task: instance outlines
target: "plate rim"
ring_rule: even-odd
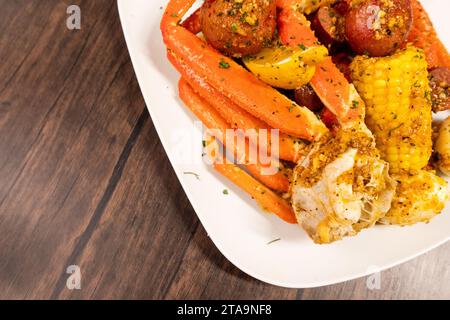
[[[326,280],[316,281],[312,280],[307,283],[288,283],[284,281],[277,281],[266,277],[253,270],[250,270],[234,259],[224,247],[217,243],[214,237],[208,237],[223,256],[237,268],[249,276],[265,283],[280,287],[292,289],[303,289],[318,288],[337,284],[369,276],[373,274],[387,270],[405,263],[425,254],[437,248],[450,241],[450,233],[447,237],[417,252],[397,261],[376,269],[361,272],[348,276],[341,276],[332,281]],[[209,236],[208,224],[205,224],[202,217],[197,213],[198,207],[197,203],[193,200],[194,196],[181,177],[181,173],[177,170],[167,152],[167,147],[168,143],[164,137],[160,134],[161,131],[159,122],[154,120],[154,114],[150,106],[150,102],[144,93],[142,84],[142,80],[135,66],[137,65],[137,58],[130,49],[127,28],[124,22],[124,8],[127,4],[127,0],[117,0],[117,7],[124,38],[139,88],[149,114],[151,119],[171,166],[174,171],[181,186],[196,214],[202,226]]]

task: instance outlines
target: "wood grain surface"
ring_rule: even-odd
[[[157,136],[139,89],[123,38],[115,0],[0,0],[0,283],[0,299],[293,299],[450,298],[450,244],[445,245],[415,260],[382,273],[380,290],[369,290],[364,279],[316,289],[298,290],[279,288],[255,280],[240,271],[224,258],[207,236],[180,186]],[[82,30],[71,31],[66,28],[66,8],[72,4],[80,5],[82,12]],[[81,290],[69,290],[66,286],[68,265],[79,265],[82,272]]]

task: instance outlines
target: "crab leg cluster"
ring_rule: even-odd
[[[288,223],[296,223],[296,218],[289,203],[272,190],[287,192],[289,188],[289,180],[280,172],[274,175],[267,175],[261,174],[261,167],[247,159],[246,162],[251,162],[251,164],[246,164],[245,169],[250,173],[248,173],[238,166],[228,162],[225,156],[212,154],[211,157],[214,161],[214,167],[218,172],[248,193],[258,202],[263,209],[276,215]],[[229,127],[226,122],[211,105],[198,95],[185,79],[180,79],[179,88],[180,97],[189,109],[210,129],[219,130],[219,134],[214,131],[214,137],[227,146],[226,131]],[[237,158],[248,157],[246,150],[236,149],[232,150]],[[247,145],[245,149],[252,147]],[[211,150],[219,150],[216,147]],[[218,144],[214,139],[213,143]],[[236,146],[236,144],[231,145]]]
[[[170,0],[161,22],[161,28],[169,59],[182,76],[179,85],[180,97],[188,108],[210,129],[216,129],[220,133],[214,137],[226,147],[231,145],[229,152],[239,159],[244,159],[243,167],[217,160],[214,165],[215,169],[251,195],[263,208],[290,223],[296,223],[294,212],[289,204],[281,195],[289,190],[290,181],[278,159],[272,159],[281,170],[275,174],[271,175],[262,174],[263,165],[258,163],[258,159],[251,159],[249,155],[251,148],[268,150],[273,141],[272,136],[268,136],[266,145],[261,145],[261,139],[248,139],[245,148],[240,148],[226,139],[226,130],[235,129],[279,129],[279,157],[283,160],[295,162],[305,155],[306,141],[315,142],[328,135],[328,128],[308,109],[298,105],[279,92],[263,82],[231,59],[219,53],[196,35],[200,30],[198,19],[198,11],[181,26],[180,21],[196,0]],[[331,61],[327,59],[319,65],[311,84],[325,105],[337,118],[341,125],[358,122],[364,118],[364,104],[354,88]],[[287,46],[316,46],[318,42],[305,17],[294,5],[295,1],[289,0],[279,0],[277,6],[281,9],[279,17],[280,40]]]
[[[354,85],[350,83],[332,61],[330,56],[317,65],[315,74],[310,83],[316,93],[327,108],[330,111],[335,115],[342,126],[347,126],[363,120],[365,115],[365,105],[363,100],[355,89]],[[314,1],[282,0],[277,0],[276,4],[279,11],[278,18],[278,32],[281,42],[288,47],[315,47],[320,46],[318,39],[310,27],[310,23],[305,17],[304,12],[308,12],[321,6],[335,2],[331,0],[319,1]],[[199,20],[199,8],[195,13],[188,18],[183,24],[188,30],[195,34],[201,32],[201,26]],[[288,158],[280,157],[286,160],[293,160]]]
[[[254,129],[256,134],[249,137],[252,143],[258,144],[259,138],[259,129],[265,129],[267,133],[267,142],[270,146],[271,141],[270,132],[270,127],[263,121],[253,116],[241,108],[209,84],[201,77],[191,72],[188,66],[180,61],[173,55],[169,52],[168,57],[169,61],[175,66],[182,76],[191,86],[195,87],[195,91],[204,98],[208,98],[209,102],[220,115],[229,125],[232,129],[250,130]],[[284,160],[294,162],[298,159],[306,145],[302,140],[281,132],[279,138],[278,144],[279,148],[279,157]],[[265,147],[268,153],[270,148]]]
[[[280,171],[272,175],[264,175],[262,165],[258,163],[257,159],[251,159],[253,152],[246,151],[255,146],[252,144],[246,143],[245,148],[240,148],[239,144],[234,141],[230,141],[230,139],[236,139],[235,134],[231,137],[227,135],[227,129],[230,129],[230,126],[210,104],[198,95],[185,79],[181,79],[179,86],[179,93],[182,100],[190,109],[203,123],[209,130],[215,130],[214,135],[221,143],[227,147],[231,145],[232,150],[228,150],[234,154],[235,158],[240,160],[250,173],[272,189],[283,192],[287,192],[289,189],[289,181],[287,177],[283,175]],[[282,164],[275,163],[278,168]]]
[[[174,58],[188,66],[190,72],[194,73],[243,109],[265,122],[272,128],[276,128],[285,133],[297,137],[312,141],[320,139],[328,130],[324,124],[308,109],[297,105],[279,92],[261,81],[230,58],[224,56],[209,46],[199,38],[184,28],[178,25],[179,21],[189,7],[185,4],[193,5],[194,0],[171,0],[164,14],[161,26],[163,37],[169,52]]]

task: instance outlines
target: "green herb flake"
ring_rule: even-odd
[[[278,239],[275,239],[267,243],[267,245],[270,245],[276,242],[281,241],[281,238],[276,238]]]
[[[224,195],[228,195],[229,193],[230,192],[226,189],[224,189],[223,192]]]
[[[219,63],[219,67],[223,69],[228,69],[230,68],[230,64],[224,60],[222,59]]]

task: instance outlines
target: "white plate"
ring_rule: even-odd
[[[332,284],[360,277],[395,266],[426,252],[447,241],[450,237],[450,211],[449,207],[429,224],[421,224],[411,227],[397,227],[379,226],[363,232],[359,235],[333,244],[320,246],[313,243],[299,227],[286,224],[275,217],[263,213],[249,197],[217,174],[201,161],[201,130],[194,126],[195,117],[185,109],[177,96],[177,83],[179,76],[167,60],[159,28],[160,19],[168,0],[118,0],[119,9],[125,37],[140,86],[152,118],[164,147],[183,187],[200,220],[218,249],[235,265],[248,274],[260,280],[279,286],[297,288],[315,287]],[[450,41],[448,14],[450,5],[449,0],[428,0],[423,1],[444,41],[449,47]],[[183,172],[196,172],[200,177],[199,181],[195,176]],[[278,238],[282,239],[269,245],[270,241]],[[230,191],[228,195],[223,194],[224,188]],[[181,218],[175,223],[184,223]]]

